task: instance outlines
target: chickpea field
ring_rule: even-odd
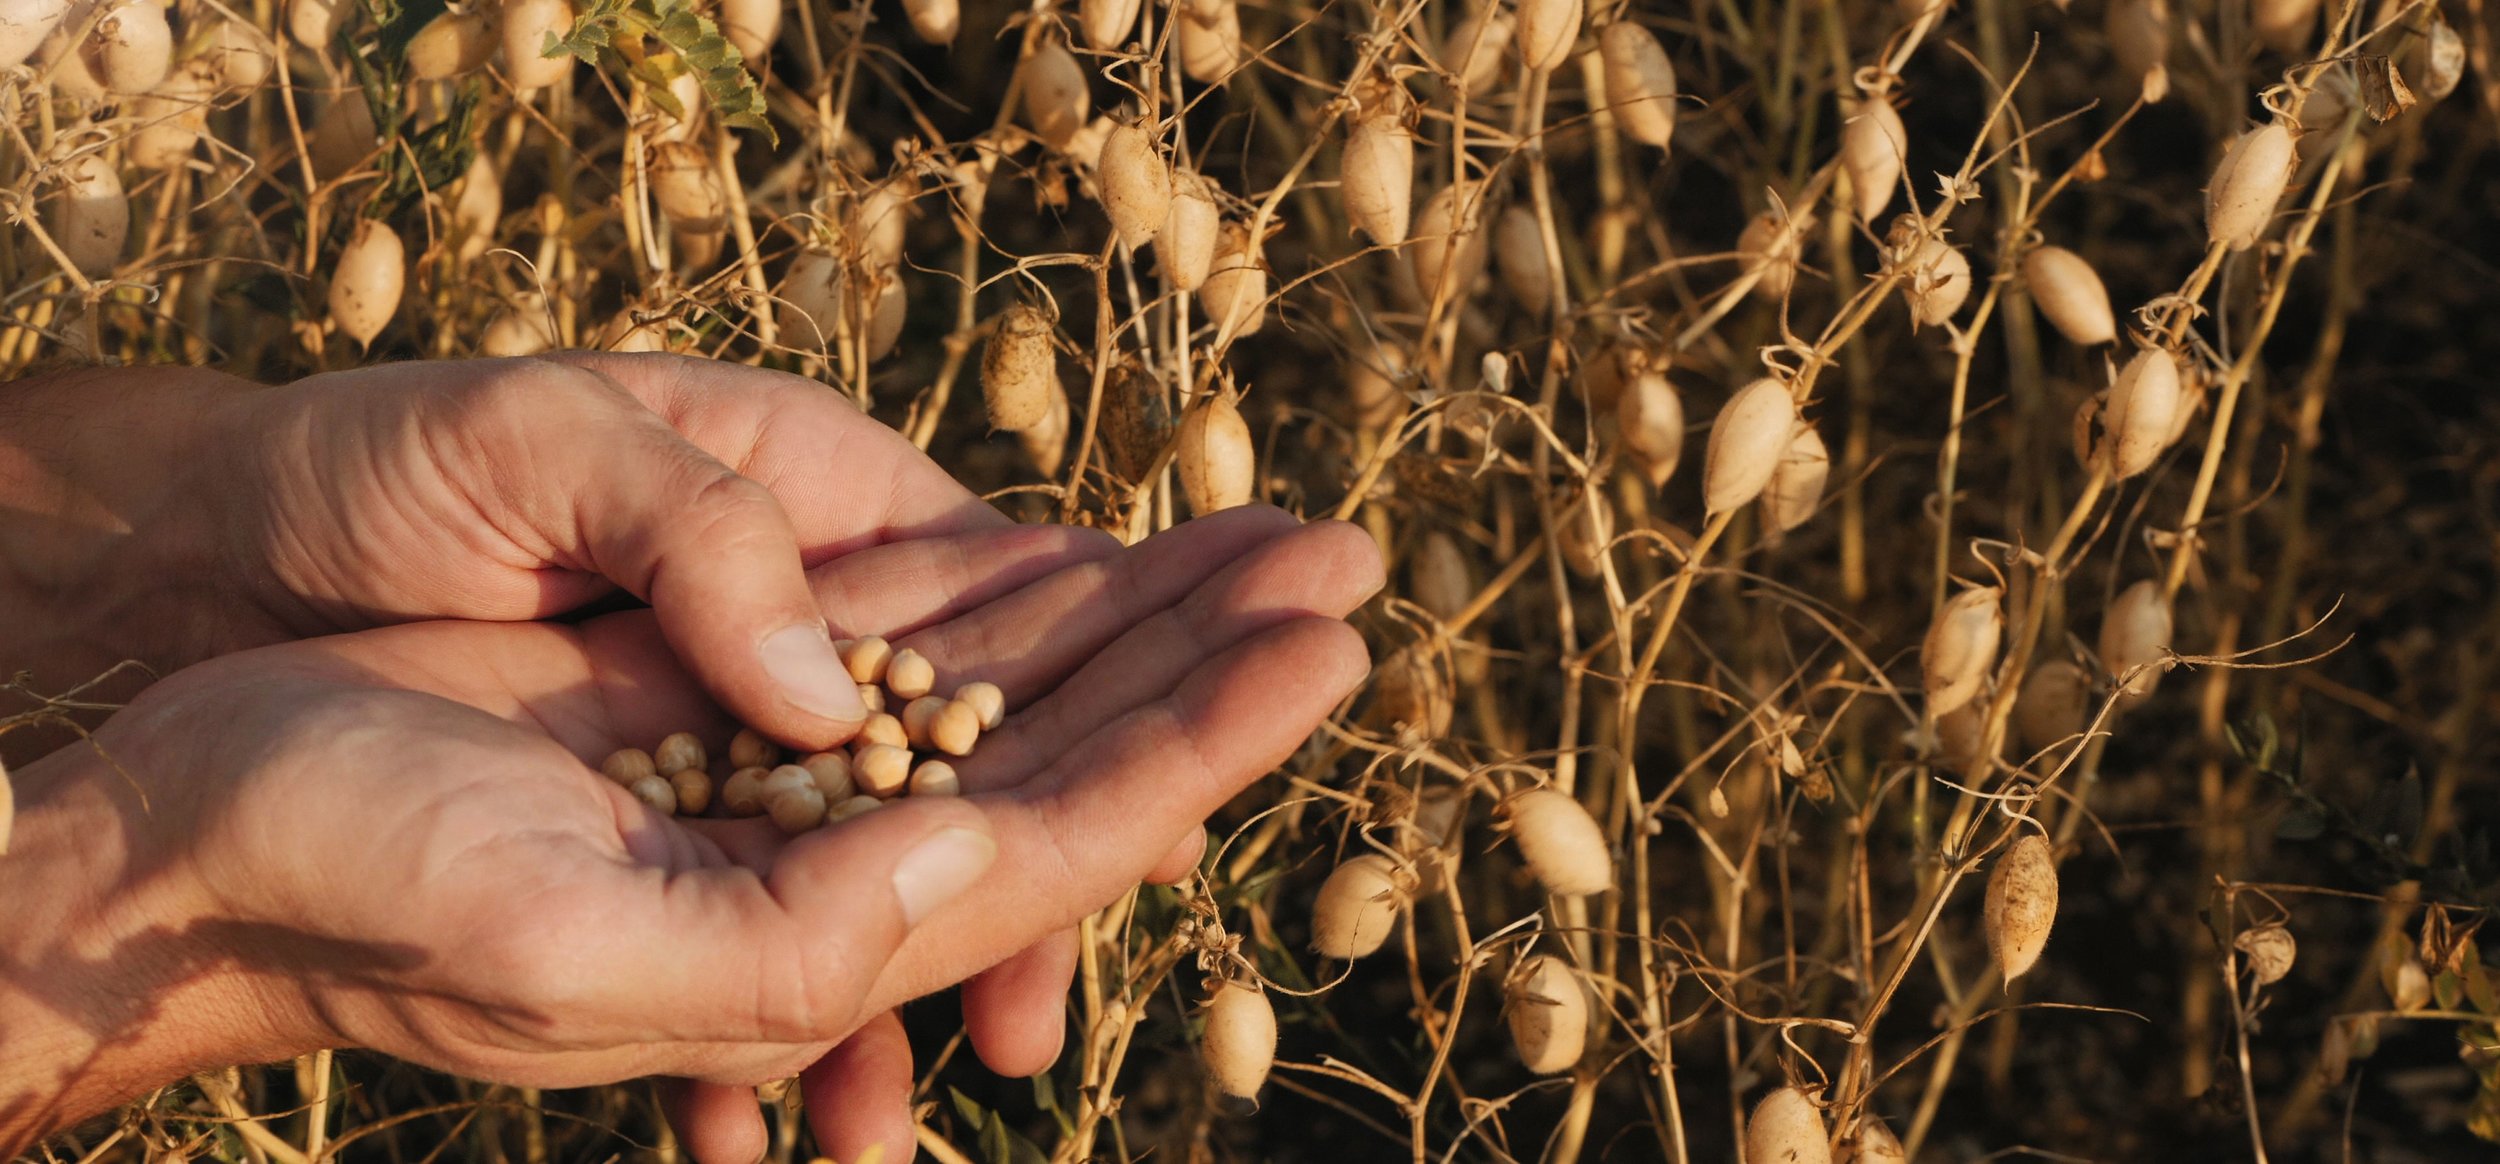
[[[1391,581],[1354,620],[1372,647],[1372,677],[1294,757],[1217,817],[1198,873],[1089,918],[1058,1065],[1033,1079],[997,1079],[973,1058],[949,998],[911,1008],[923,1155],[954,1161],[2462,1161],[2500,1158],[2500,982],[2478,952],[2500,885],[2489,822],[2500,795],[2500,533],[2498,13],[2479,0],[1169,0],[0,0],[0,378],[91,363],[207,365],[269,383],[371,362],[598,349],[681,352],[801,374],[858,403],[1018,520],[1090,525],[1134,543],[1207,511],[1259,503],[1368,530]],[[648,1083],[539,1093],[344,1051],[206,1073],[52,1141],[40,1160],[679,1160]],[[787,764],[758,738],[666,742],[607,771],[663,811],[823,819],[872,787],[862,760]],[[861,643],[895,717],[875,785],[941,795],[999,700]],[[815,1158],[794,1087],[764,1086],[777,1161]]]

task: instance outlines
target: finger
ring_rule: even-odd
[[[847,1035],[866,1013],[861,998],[910,929],[980,881],[997,854],[985,810],[962,797],[908,800],[789,841],[764,877],[737,865],[670,871],[599,859],[591,871],[558,869],[522,904],[541,915],[532,935],[484,936],[472,956],[477,980],[512,983],[512,1005],[530,1013],[561,1013],[637,1031],[642,1041],[830,1042]],[[512,917],[510,902],[497,904],[493,917]]]
[[[1066,1031],[1067,996],[1078,960],[1078,931],[1067,928],[1049,936],[968,980],[961,991],[961,1005],[968,1035],[981,1060],[997,1074],[1010,1077],[1032,1076],[1049,1069],[1062,1052]]]
[[[1141,621],[1085,663],[1076,675],[982,740],[978,751],[957,768],[967,790],[1004,787],[1045,764],[1108,721],[1166,694],[1205,660],[1275,625],[1313,615],[1337,618],[1357,607],[1382,585],[1381,563],[1373,542],[1361,529],[1344,523],[1326,522],[1304,526],[1257,547],[1177,603]]]
[[[662,1112],[675,1136],[698,1164],[747,1164],[762,1159],[769,1146],[769,1135],[754,1091],[750,1088],[720,1085],[670,1077],[656,1081]]]
[[[810,580],[818,605],[828,622],[846,636],[874,634],[895,638],[933,623],[955,618],[1058,572],[1115,557],[1123,547],[1104,531],[1069,526],[1015,525],[898,542],[850,554],[811,570]]]
[[[910,1109],[913,1069],[912,1051],[898,1015],[888,1010],[874,1017],[800,1076],[807,1115],[820,1152],[837,1161],[861,1161],[873,1149],[882,1149],[881,1160],[897,1164],[914,1158],[914,1123]]]
[[[1008,525],[1009,519],[965,488],[893,429],[860,411],[845,394],[809,378],[763,369],[675,355],[571,352],[542,356],[609,376],[693,443],[766,487],[784,502],[809,565],[882,542]]]
[[[1145,540],[1122,554],[1055,573],[966,616],[911,635],[906,643],[949,674],[999,684],[1012,709],[1041,695],[1134,625],[1184,598],[1235,559],[1294,530],[1298,524],[1288,513],[1268,507],[1239,507],[1184,524]]]
[[[1208,847],[1208,840],[1204,828],[1192,830],[1161,859],[1145,876],[1144,880],[1157,884],[1177,884],[1185,879],[1197,868]]]
[[[1368,656],[1359,634],[1339,620],[1307,617],[1272,628],[1200,665],[1164,697],[1132,711],[1084,739],[1026,783],[1008,790],[966,797],[990,809],[1001,849],[997,869],[1015,872],[985,878],[978,891],[938,911],[909,938],[870,998],[887,1006],[953,982],[1108,903],[1147,874],[1172,845],[1243,788],[1287,758],[1368,672]]]

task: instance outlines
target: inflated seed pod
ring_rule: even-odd
[[[1935,722],[1936,750],[1935,757],[1946,769],[1957,772],[1971,771],[1981,757],[1985,744],[1985,717],[1977,704],[1971,703],[1937,717]]]
[[[84,102],[101,100],[108,95],[103,83],[95,74],[91,40],[79,37],[79,33],[89,27],[84,13],[75,13],[60,18],[42,40],[34,55],[36,71],[46,74],[52,98]]]
[[[860,795],[848,798],[829,807],[824,818],[826,824],[831,825],[869,813],[883,806],[883,801],[873,796]]]
[[[1907,150],[1906,130],[1899,116],[1887,100],[1875,96],[1856,102],[1842,131],[1841,161],[1854,193],[1855,205],[1860,221],[1871,222],[1892,202],[1900,184]]]
[[[490,154],[481,150],[476,153],[458,185],[450,210],[447,233],[457,244],[457,252],[463,262],[473,261],[493,245],[497,227],[503,216],[502,179]]]
[[[1159,268],[1176,289],[1193,292],[1202,286],[1212,266],[1221,226],[1220,208],[1209,180],[1192,171],[1176,168],[1168,221],[1154,243]]]
[[[906,173],[876,184],[850,202],[845,217],[846,239],[854,248],[857,261],[870,269],[882,270],[898,266],[903,256],[913,199],[920,193],[917,180]]]
[[[804,833],[825,823],[828,808],[821,793],[811,786],[803,785],[768,794],[765,800],[766,813],[778,829],[789,836]]]
[[[1395,246],[1405,241],[1409,228],[1412,198],[1414,137],[1399,116],[1384,110],[1351,121],[1340,157],[1340,193],[1350,225],[1380,245]]]
[[[1182,483],[1193,514],[1202,516],[1251,502],[1255,491],[1255,454],[1251,432],[1235,401],[1227,392],[1217,391],[1187,413],[1180,426],[1177,460]]]
[[[347,173],[375,152],[379,132],[367,99],[361,88],[351,86],[338,92],[317,118],[312,130],[309,151],[315,172],[325,180]]]
[[[1382,854],[1370,853],[1350,858],[1334,869],[1322,884],[1313,907],[1312,949],[1326,957],[1349,960],[1364,957],[1378,950],[1396,929],[1398,917],[1406,902],[1406,881],[1395,863]]]
[[[603,759],[600,770],[606,778],[622,787],[630,787],[642,777],[659,774],[652,756],[640,749],[628,747],[616,750]]]
[[[1253,1102],[1273,1065],[1277,1041],[1277,1025],[1272,1005],[1258,988],[1227,981],[1210,983],[1210,995],[1206,1005],[1201,1051],[1211,1080],[1220,1095],[1239,1102]]]
[[[1207,276],[1196,292],[1201,309],[1220,332],[1227,331],[1237,339],[1261,331],[1267,314],[1268,280],[1261,242],[1251,236],[1246,223],[1225,222]]]
[[[838,750],[810,754],[796,761],[797,765],[810,773],[815,786],[825,797],[828,804],[837,804],[856,794],[857,790],[851,774],[852,768],[848,756]]]
[[[1148,245],[1167,223],[1172,199],[1172,170],[1159,151],[1152,128],[1147,122],[1123,122],[1114,125],[1105,139],[1097,174],[1104,209],[1123,244],[1134,250]]]
[[[1392,653],[1378,665],[1373,689],[1375,710],[1393,729],[1427,739],[1440,739],[1449,733],[1454,710],[1448,685],[1421,644],[1411,644]]]
[[[1410,592],[1417,603],[1437,618],[1447,621],[1453,619],[1472,602],[1478,592],[1467,557],[1453,537],[1437,528],[1426,535],[1410,565]]]
[[[2139,351],[2119,372],[2099,416],[2101,447],[2110,458],[2111,471],[2117,479],[2125,480],[2151,467],[2168,445],[2183,398],[2176,360],[2167,349],[2147,348]]]
[[[863,684],[881,683],[893,654],[893,649],[888,641],[881,636],[868,635],[849,641],[848,648],[836,647],[854,681]]]
[[[195,62],[176,71],[154,91],[132,103],[133,119],[139,124],[125,145],[126,157],[135,168],[166,171],[186,164],[192,157],[200,132],[205,128],[205,115],[214,84],[204,62]]]
[[[2009,985],[2038,963],[2056,918],[2059,889],[2050,843],[2036,833],[2026,832],[2000,856],[1991,870],[1985,894],[1984,925],[1988,944],[2003,981]]]
[[[702,146],[689,141],[663,143],[652,153],[647,172],[655,200],[669,223],[683,231],[709,234],[725,226],[727,199],[710,156]]]
[[[2250,0],[2248,11],[2250,31],[2263,44],[2280,54],[2298,54],[2306,48],[2315,29],[2321,0]]]
[[[2002,589],[1993,586],[1968,589],[1948,600],[1931,625],[1922,643],[1921,668],[1928,715],[1939,717],[1965,706],[1974,699],[1994,665],[2003,626]]]
[[[558,336],[543,304],[528,304],[521,307],[501,310],[489,323],[481,339],[478,350],[480,355],[492,358],[517,358],[546,352],[557,346]]]
[[[327,52],[360,9],[356,0],[288,0],[286,14],[288,34],[300,45],[317,53]]]
[[[1703,490],[1706,512],[1713,516],[1748,505],[1758,498],[1783,460],[1800,418],[1787,384],[1768,377],[1754,381],[1731,397],[1714,422],[1705,455]]]
[[[2070,249],[2044,245],[2031,251],[2023,260],[2023,276],[2035,305],[2060,333],[2075,344],[2087,346],[2113,342],[2117,334],[2115,319],[2107,291],[2097,273],[2088,262]]]
[[[1517,42],[1523,62],[1532,69],[1550,70],[1560,67],[1569,57],[1584,20],[1583,0],[1519,0],[1516,21]]]
[[[671,328],[669,319],[664,316],[647,316],[629,306],[609,319],[599,330],[598,350],[614,352],[661,352],[670,350]]]
[[[853,754],[852,777],[860,792],[887,800],[905,791],[912,765],[912,756],[906,748],[878,743],[868,743]]]
[[[1613,888],[1613,863],[1604,834],[1585,808],[1573,797],[1556,789],[1537,787],[1518,794],[1505,803],[1511,834],[1537,879],[1551,893],[1558,896],[1586,896]]]
[[[1053,380],[1048,407],[1041,422],[1016,434],[1019,444],[1040,475],[1046,478],[1055,477],[1064,463],[1071,422],[1071,406],[1064,386]]]
[[[504,0],[499,38],[505,77],[517,91],[525,93],[544,88],[557,87],[568,81],[576,58],[566,51],[544,56],[550,37],[563,37],[576,21],[572,0]]]
[[[417,80],[441,80],[465,75],[484,65],[501,42],[496,27],[485,11],[474,9],[462,13],[445,12],[427,23],[407,44],[405,60],[410,76]]]
[[[2124,680],[2132,669],[2145,668],[2120,688],[2122,707],[2140,702],[2155,689],[2164,670],[2165,651],[2173,636],[2173,615],[2156,579],[2144,579],[2121,591],[2105,613],[2097,645],[2101,660],[2113,681]]]
[[[905,648],[894,654],[890,661],[884,682],[893,695],[908,701],[928,695],[935,687],[935,666],[915,649]]]
[[[675,799],[675,810],[679,815],[698,816],[704,813],[711,803],[714,793],[714,785],[709,773],[700,770],[686,769],[673,774],[667,778],[672,787]]]
[[[1172,8],[1177,24],[1176,31],[1184,74],[1192,80],[1209,84],[1221,83],[1239,66],[1242,58],[1242,33],[1237,0],[1181,0]]]
[[[1686,417],[1679,395],[1663,372],[1643,370],[1627,379],[1617,400],[1618,425],[1625,447],[1639,462],[1651,489],[1661,489],[1671,477],[1680,460],[1685,438]]]
[[[1799,424],[1787,449],[1761,495],[1764,529],[1784,535],[1810,520],[1819,507],[1829,477],[1830,457],[1826,443],[1812,423]]]
[[[951,45],[960,32],[960,9],[958,0],[903,0],[908,21],[916,35],[925,43],[936,45]]]
[[[1773,301],[1785,299],[1794,285],[1798,261],[1798,238],[1787,220],[1777,212],[1767,210],[1753,218],[1739,236],[1737,247],[1745,273],[1760,272],[1751,294],[1760,300]]]
[[[741,728],[734,736],[726,753],[732,768],[759,767],[773,768],[780,763],[780,749],[764,737],[750,729]]]
[[[74,0],[0,0],[0,70],[13,68],[31,59],[68,13]]]
[[[961,794],[961,784],[959,775],[953,766],[946,761],[933,759],[922,762],[914,769],[908,781],[908,794],[914,796],[955,796]]]
[[[1523,1066],[1536,1075],[1554,1074],[1568,1070],[1579,1061],[1584,1050],[1589,1017],[1589,999],[1579,973],[1559,956],[1538,954],[1524,961],[1513,974],[1506,987],[1505,1018]]]
[[[733,771],[720,787],[718,798],[725,809],[734,817],[751,817],[761,815],[765,810],[762,789],[763,782],[770,770],[762,768],[746,768]]]
[[[875,274],[866,293],[870,298],[865,329],[866,358],[871,361],[879,360],[893,351],[900,338],[906,319],[907,295],[899,272],[889,270]]]
[[[328,297],[329,316],[338,329],[367,347],[397,312],[405,282],[405,252],[401,238],[390,226],[377,220],[360,220],[346,246],[341,250],[332,274]]]
[[[1050,41],[1024,60],[1020,74],[1020,93],[1026,122],[1042,140],[1056,150],[1064,150],[1091,116],[1091,98],[1085,72],[1064,44]]]
[[[1141,0],[1079,0],[1079,26],[1087,46],[1099,50],[1110,51],[1122,48],[1135,28],[1142,5]]]
[[[2036,753],[2067,741],[2085,729],[2090,712],[2091,680],[2083,668],[2071,661],[2060,659],[2041,664],[2026,677],[2013,712],[2013,722],[2020,745],[2028,752]]]
[[[657,770],[662,776],[687,768],[705,768],[708,762],[706,749],[698,737],[688,732],[677,732],[664,737],[652,752]]]
[[[779,289],[776,318],[779,342],[803,352],[824,353],[834,348],[841,329],[841,310],[845,272],[842,261],[831,253],[812,249],[797,253]]]
[[[1831,1164],[1831,1156],[1822,1115],[1803,1091],[1786,1085],[1769,1093],[1755,1108],[1746,1126],[1745,1159],[1750,1162],[1784,1164]]]
[[[1846,1164],[1908,1164],[1908,1156],[1902,1144],[1883,1122],[1870,1116],[1861,1119],[1854,1146],[1854,1155],[1848,1158]]]
[[[2459,86],[2468,61],[2468,47],[2462,37],[2434,6],[2421,46],[2418,89],[2423,99],[2432,102],[2443,100]]]
[[[1407,376],[1407,360],[1398,348],[1383,345],[1366,352],[1349,352],[1344,369],[1344,379],[1357,423],[1369,431],[1383,429],[1405,412],[1409,403],[1402,386]]]
[[[1049,406],[1049,393],[1057,375],[1053,337],[1054,325],[1049,315],[1032,305],[1016,304],[1001,314],[993,327],[984,352],[981,379],[989,423],[994,430],[1019,431],[1041,423]]]
[[[979,728],[984,731],[995,730],[1003,723],[1005,712],[1003,692],[996,684],[986,681],[974,681],[958,686],[953,699],[973,709]]]
[[[1514,38],[1514,27],[1509,11],[1499,0],[1486,1],[1451,31],[1440,47],[1436,60],[1454,79],[1458,89],[1471,98],[1481,93],[1498,78]]]
[[[1609,24],[1599,36],[1606,96],[1618,126],[1630,138],[1661,149],[1668,148],[1675,124],[1675,100],[1678,88],[1674,65],[1653,33],[1626,17]]]
[[[44,216],[45,227],[73,266],[89,278],[105,278],[116,268],[127,240],[130,223],[130,207],[120,175],[100,150],[91,150],[74,155],[60,165],[57,176],[62,188]]]
[[[2163,101],[2170,89],[2166,63],[2171,51],[2170,15],[2167,0],[2112,0],[2105,11],[2104,29],[2116,66],[2123,75],[2139,79],[2142,99],[2149,104]]]
[[[220,85],[229,90],[252,91],[265,84],[274,70],[273,45],[268,36],[244,21],[219,18],[203,38],[200,56]],[[5,49],[0,51],[0,68],[7,65]],[[0,18],[0,25],[5,25],[5,18]]]
[[[1487,246],[1481,226],[1483,193],[1480,186],[1469,191],[1458,186],[1446,186],[1429,197],[1413,222],[1407,253],[1417,288],[1427,300],[1445,297],[1453,301],[1462,299],[1480,276],[1487,261]],[[1462,217],[1462,192],[1467,202]]]
[[[1967,300],[1973,282],[1967,257],[1940,237],[1916,238],[1917,222],[1906,215],[1895,224],[1894,237],[1914,239],[1903,262],[1906,274],[1901,286],[1912,315],[1914,327],[1933,327],[1949,322]]]
[[[909,748],[909,738],[902,726],[898,716],[890,713],[871,713],[865,720],[856,737],[856,743],[860,745],[878,744],[899,748]]]
[[[2296,160],[2295,144],[2289,128],[2279,120],[2240,135],[2226,151],[2215,170],[2206,190],[2206,216],[2210,240],[2234,251],[2249,249],[2261,238],[2287,186]]]
[[[1533,319],[1544,318],[1552,302],[1552,287],[1544,249],[1542,232],[1535,215],[1523,206],[1511,206],[1497,218],[1493,233],[1493,247],[1497,269],[1504,285],[1524,314]]]
[[[145,94],[163,82],[169,74],[175,45],[164,7],[153,0],[122,0],[107,6],[86,43],[92,75],[110,92],[125,95]]]
[[[719,0],[718,25],[723,36],[738,49],[750,68],[762,72],[764,59],[779,35],[783,18],[783,0]]]
[[[661,814],[672,814],[676,811],[677,801],[676,791],[670,780],[656,775],[638,778],[627,790],[638,800]]]
[[[2296,962],[2297,944],[2290,932],[2280,924],[2269,924],[2244,931],[2235,937],[2232,945],[2244,956],[2243,961],[2258,986],[2270,985],[2286,977]]]

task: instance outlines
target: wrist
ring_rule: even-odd
[[[236,935],[214,917],[179,859],[156,851],[146,810],[132,785],[95,749],[75,746],[11,774],[21,804],[10,848],[0,859],[0,1050],[0,1158],[12,1158],[34,1141],[158,1087],[211,1067],[288,1058],[320,1043],[317,1033],[296,1029],[275,973],[253,962],[277,957],[285,945],[279,935]]]
[[[0,628],[0,673],[32,672],[37,689],[58,691],[85,681],[124,660],[137,660],[162,673],[221,650],[227,575],[213,511],[221,476],[229,475],[237,406],[256,385],[202,368],[83,369],[0,386],[0,504],[13,518],[0,526],[0,598],[21,614]]]

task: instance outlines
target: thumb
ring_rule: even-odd
[[[835,649],[804,571],[793,524],[770,491],[714,458],[647,413],[635,427],[642,449],[634,455],[605,456],[576,499],[574,517],[594,569],[650,602],[662,632],[685,667],[725,709],[742,722],[795,748],[821,749],[851,738],[867,717],[856,687]]]

